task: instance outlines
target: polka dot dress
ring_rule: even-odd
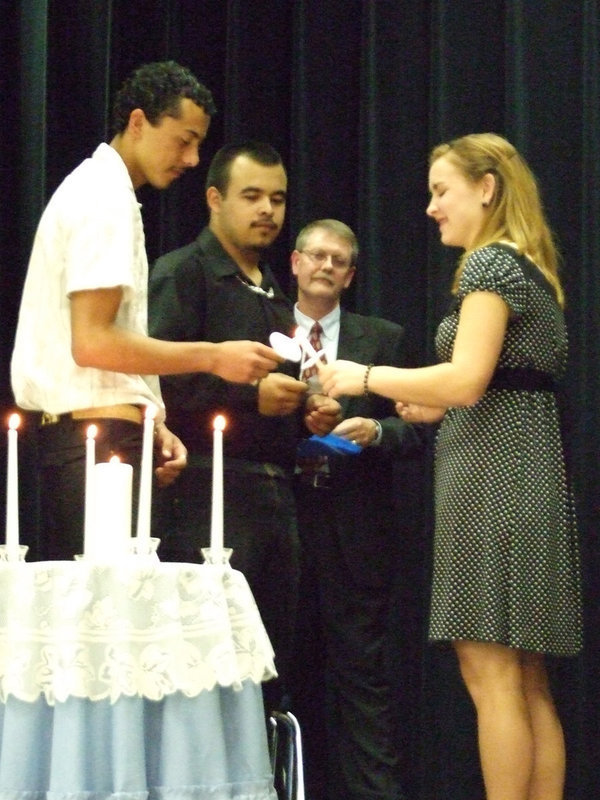
[[[435,464],[436,522],[432,597],[429,640],[463,639],[495,642],[522,649],[559,655],[575,655],[582,647],[582,623],[578,537],[572,499],[566,481],[556,397],[552,391],[490,388],[475,406],[448,409],[437,434]],[[559,379],[566,364],[567,340],[563,315],[546,280],[535,266],[506,245],[491,245],[474,252],[467,260],[459,284],[455,307],[439,326],[436,341],[438,356],[443,362],[451,359],[461,301],[472,291],[490,291],[499,294],[512,310],[498,367],[538,369]]]

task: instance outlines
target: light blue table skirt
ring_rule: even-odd
[[[159,701],[123,696],[112,704],[109,699],[94,701],[72,697],[51,707],[42,696],[32,704],[9,696],[4,704],[0,704],[0,800],[147,800],[276,800],[269,761],[260,684],[247,679],[241,690],[219,687],[190,698],[178,692]]]

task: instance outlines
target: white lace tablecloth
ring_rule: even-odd
[[[119,565],[101,566],[84,562],[0,563],[0,800],[259,800],[276,800],[268,750],[261,682],[275,676],[273,651],[245,577],[228,566],[163,563],[133,556]]]
[[[273,651],[244,575],[228,567],[139,561],[133,556],[120,565],[102,566],[81,562],[49,562],[0,564],[0,702],[10,695],[30,703],[42,694],[50,705],[70,697],[112,700],[137,695],[157,701],[178,690],[190,698],[217,685],[239,687],[248,679],[258,683],[274,676]]]

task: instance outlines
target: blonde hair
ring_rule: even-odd
[[[545,218],[536,179],[523,158],[519,154],[512,144],[499,135],[491,133],[480,133],[467,135],[439,145],[432,150],[429,161],[430,166],[441,157],[447,158],[458,168],[467,179],[475,183],[480,181],[487,173],[495,177],[495,189],[490,205],[490,212],[470,248],[461,256],[455,277],[453,291],[455,291],[467,257],[474,250],[503,239],[515,243],[519,252],[531,258],[552,285],[560,305],[564,305],[564,295],[558,275],[559,256],[551,231]]]

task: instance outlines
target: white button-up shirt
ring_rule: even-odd
[[[12,387],[17,404],[24,409],[60,413],[78,409],[126,403],[163,405],[157,376],[140,376],[77,366],[71,354],[70,294],[76,291],[115,287],[123,288],[123,297],[116,319],[116,325],[145,335],[147,331],[147,289],[148,267],[141,213],[129,174],[119,154],[107,144],[101,144],[94,153],[65,178],[52,197],[42,216],[36,233],[23,293],[11,366]]]

